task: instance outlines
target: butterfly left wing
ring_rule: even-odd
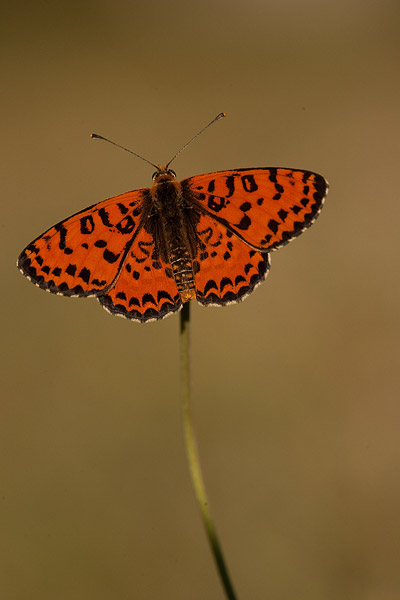
[[[320,211],[328,189],[328,184],[322,176],[309,171],[281,168],[254,168],[252,169],[240,169],[210,173],[186,179],[181,182],[183,195],[191,198],[193,203],[197,204],[200,210],[207,213],[239,238],[255,249],[263,252],[277,249],[301,233],[314,222]]]
[[[182,305],[182,301],[173,274],[171,266],[163,262],[157,250],[153,236],[143,226],[138,233],[134,242],[128,252],[126,259],[117,279],[109,289],[98,295],[98,300],[109,313],[124,317],[141,322],[146,322],[161,319],[180,309]]]
[[[93,296],[110,287],[118,276],[130,248],[140,227],[140,220],[142,197],[146,189],[128,192],[101,202],[79,212],[55,225],[28,245],[20,255],[17,264],[22,273],[36,285],[51,292],[69,296]]]

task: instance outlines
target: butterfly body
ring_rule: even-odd
[[[194,275],[194,259],[198,250],[198,237],[196,233],[196,227],[200,216],[199,212],[195,207],[195,199],[182,194],[181,185],[170,171],[164,174],[162,170],[160,174],[156,174],[153,186],[143,198],[143,226],[147,233],[153,237],[155,255],[160,257],[162,262],[171,266],[166,271],[168,275],[174,278],[182,302],[196,298]]]
[[[281,168],[236,169],[195,176],[179,182],[171,170],[159,167],[152,187],[131,191],[96,204],[55,225],[27,246],[18,259],[19,269],[38,286],[55,293],[71,296],[95,296],[110,313],[143,322],[162,318],[180,309],[184,302],[195,298],[200,304],[221,306],[242,300],[264,279],[270,267],[269,252],[285,244],[305,230],[319,214],[328,186],[323,177],[309,171]]]

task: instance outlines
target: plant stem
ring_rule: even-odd
[[[191,384],[190,339],[190,302],[186,302],[180,314],[180,340],[181,396],[183,411],[184,426],[186,447],[191,477],[196,497],[201,513],[206,532],[221,580],[228,600],[237,600],[227,569],[211,515],[199,459],[196,440],[193,427],[190,404]]]

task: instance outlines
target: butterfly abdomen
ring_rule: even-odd
[[[152,199],[156,217],[158,234],[154,236],[157,241],[158,250],[163,261],[169,264],[180,295],[183,302],[196,298],[196,291],[193,267],[193,260],[197,250],[197,237],[190,233],[195,231],[193,220],[196,220],[196,214],[186,208],[181,192],[180,183],[171,175],[162,175],[154,184],[151,191]]]

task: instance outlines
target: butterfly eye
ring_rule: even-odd
[[[173,170],[169,169],[166,171],[162,170],[154,172],[152,176],[152,180],[154,181],[155,180],[161,175],[167,175],[176,178],[176,174]]]

